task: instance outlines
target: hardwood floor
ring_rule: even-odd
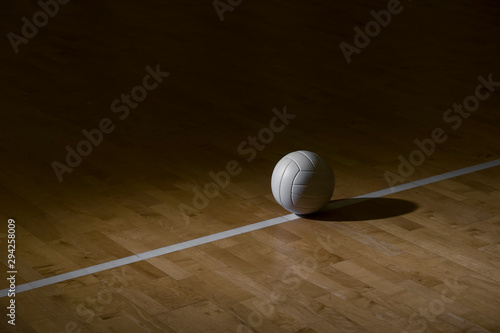
[[[41,5],[28,1],[0,4],[5,41],[0,56],[1,79],[0,202],[1,269],[7,272],[7,220],[16,219],[16,286],[288,214],[274,201],[270,186],[271,172],[281,156],[303,148],[321,154],[332,166],[337,179],[333,200],[346,199],[500,158],[500,62],[500,5],[495,1],[401,1],[402,10],[347,62],[338,44],[355,44],[355,30],[374,19],[370,11],[387,10],[389,1],[328,2],[324,1],[243,1],[220,20],[212,2],[179,1],[103,2],[92,1],[60,3],[58,13],[15,51],[8,33],[22,34],[24,16],[31,22]],[[337,209],[16,294],[16,326],[7,323],[8,297],[0,297],[3,316],[0,332],[20,332],[500,332],[500,168],[493,167],[374,199],[358,202]],[[410,170],[400,168],[401,160],[418,159],[416,140],[428,142],[437,128],[445,139]],[[475,111],[468,111],[481,83],[483,97]],[[84,130],[94,133],[95,144],[86,147]],[[446,111],[466,102],[464,116]],[[209,185],[209,198],[199,197],[218,174],[219,186]],[[67,159],[68,149],[89,155]],[[67,167],[58,179],[53,162]],[[388,171],[402,181],[391,184],[387,182]],[[109,129],[100,137],[93,129]],[[0,290],[10,287],[4,278]]]

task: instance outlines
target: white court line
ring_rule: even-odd
[[[261,229],[301,218],[301,217],[294,214],[290,214],[225,231],[157,249],[85,268],[39,280],[20,285],[16,287],[16,293],[22,292],[50,285],[107,270],[170,253],[194,247],[200,245]],[[368,198],[376,198],[429,184],[455,177],[498,166],[500,165],[500,159],[453,171],[412,182],[354,197],[353,199]],[[329,210],[349,205],[360,201],[338,200],[327,206],[325,210]],[[4,289],[0,291],[0,298],[7,296],[8,289]]]

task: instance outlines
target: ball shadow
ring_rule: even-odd
[[[382,219],[403,215],[415,211],[419,206],[413,202],[401,199],[383,198],[355,198],[351,199],[332,200],[319,212],[307,215],[301,215],[302,218],[325,221],[358,221]]]

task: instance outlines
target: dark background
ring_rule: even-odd
[[[475,91],[478,76],[491,74],[499,81],[499,5],[497,1],[403,1],[403,9],[348,65],[339,47],[340,42],[353,43],[355,25],[363,28],[372,18],[369,11],[386,9],[388,1],[267,1],[245,0],[220,21],[211,1],[74,1],[60,7],[59,13],[15,54],[6,37],[8,32],[20,33],[23,15],[30,19],[40,8],[34,0],[0,4],[2,32],[5,37],[1,53],[0,170],[2,189],[24,197],[61,196],[94,186],[80,181],[91,178],[109,184],[135,184],[138,180],[172,192],[186,184],[202,185],[209,180],[208,171],[222,170],[229,159],[244,160],[237,150],[238,144],[270,123],[272,108],[286,108],[298,117],[263,150],[235,182],[248,190],[246,197],[269,195],[270,172],[280,157],[293,150],[306,149],[318,152],[329,160],[337,174],[337,192],[342,198],[388,187],[383,175],[385,171],[397,172],[399,154],[406,156],[416,148],[413,140],[427,138],[435,127],[445,127],[450,138],[408,180],[416,179],[499,158],[498,107],[500,103],[497,91],[455,132],[442,122],[443,112]],[[117,128],[59,184],[51,166],[52,161],[64,162],[66,144],[74,147],[83,137],[81,130],[96,128],[101,118],[112,118]],[[158,65],[171,75],[121,122],[110,110],[111,102],[142,82],[146,67]],[[178,200],[189,203],[191,194],[185,193]]]

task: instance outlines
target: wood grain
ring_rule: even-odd
[[[362,28],[372,17],[369,11],[387,9],[387,1],[328,2],[324,1],[244,1],[220,21],[211,2],[150,0],[145,2],[117,1],[74,1],[60,6],[59,13],[15,54],[6,37],[1,52],[0,214],[1,268],[7,272],[6,219],[16,219],[18,285],[287,214],[272,198],[269,178],[277,161],[288,152],[305,148],[326,157],[337,175],[334,199],[345,199],[389,187],[384,172],[398,173],[399,155],[407,159],[419,140],[428,139],[435,128],[442,128],[447,137],[404,181],[412,181],[500,158],[500,97],[497,89],[455,130],[443,118],[443,113],[475,92],[479,75],[500,81],[499,4],[493,0],[435,2],[423,0],[402,3],[404,9],[347,64],[338,43],[353,43],[355,25]],[[316,218],[309,217],[18,294],[16,328],[6,323],[4,314],[0,331],[26,332],[500,332],[500,171],[495,167],[391,195],[388,201],[365,201]],[[116,128],[59,183],[50,163],[65,161],[67,145],[74,148],[85,138],[81,131],[96,128],[103,117],[111,119]],[[157,66],[171,74],[122,120],[111,110],[111,103],[141,83],[149,67]],[[238,148],[269,125],[275,109],[285,108],[296,117],[251,159]],[[0,3],[3,33],[21,33],[23,15],[29,19],[41,8],[34,2]],[[214,180],[209,173],[223,171],[232,159],[242,168],[217,195],[194,208],[195,192]],[[181,203],[192,207],[185,217],[180,209]],[[4,310],[9,300],[5,296],[0,302]]]

